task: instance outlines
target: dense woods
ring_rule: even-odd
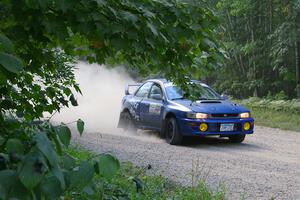
[[[239,98],[243,98],[251,96],[285,98],[293,98],[300,97],[300,0],[222,0],[220,1],[214,1],[213,6],[220,18],[221,22],[221,26],[219,30],[221,39],[224,43],[229,59],[225,60],[225,65],[210,76],[210,81],[214,82],[219,91],[224,91],[229,94]]]

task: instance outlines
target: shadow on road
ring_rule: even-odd
[[[255,150],[259,150],[266,149],[258,145],[251,143],[247,143],[247,137],[243,143],[231,143],[227,138],[211,137],[187,137],[185,138],[184,138],[182,146],[189,147],[197,148],[210,146],[215,147],[219,147],[229,149],[240,149]]]
[[[217,151],[221,151],[225,149],[228,151],[229,150],[233,150],[233,151],[237,150],[256,151],[260,151],[265,150],[268,148],[266,147],[260,146],[259,144],[255,144],[247,139],[247,136],[243,143],[232,143],[227,139],[229,138],[211,137],[204,137],[196,136],[194,137],[185,137],[182,144],[177,147],[179,147],[198,148],[208,149],[212,150],[211,147],[213,147],[213,150]],[[155,131],[147,130],[139,130],[139,131],[135,133],[119,134],[118,135],[126,137],[131,137],[142,141],[165,143],[165,145],[170,145],[166,143],[165,139],[160,138],[159,133]]]

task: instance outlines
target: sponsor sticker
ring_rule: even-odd
[[[150,104],[149,107],[149,113],[152,114],[156,114],[154,115],[160,114],[161,110],[161,105],[159,104]]]

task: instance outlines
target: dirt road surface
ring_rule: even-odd
[[[186,140],[182,146],[174,146],[167,144],[164,140],[160,139],[152,132],[143,131],[139,132],[135,135],[131,134],[117,135],[98,133],[87,133],[81,138],[77,137],[74,139],[85,147],[96,152],[109,152],[113,153],[121,160],[133,162],[136,166],[144,166],[148,164],[152,165],[151,173],[161,174],[173,181],[183,185],[191,185],[199,179],[205,180],[208,186],[215,189],[220,185],[225,186],[228,199],[272,199],[270,198],[289,200],[300,200],[300,133],[256,126],[254,135],[248,136],[243,144],[230,144],[226,139],[210,138],[205,139],[201,138],[193,138]]]

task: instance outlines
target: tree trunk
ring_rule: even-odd
[[[234,41],[234,33],[231,31],[234,30],[234,26],[230,15],[227,9],[226,8],[226,13],[229,23],[229,31],[228,29],[229,38],[231,42]],[[242,64],[242,63],[239,62],[239,60],[236,49],[233,49],[233,54],[235,61],[237,64],[239,68],[238,70],[240,70],[244,71]]]
[[[295,41],[295,65],[296,85],[296,90],[297,96],[300,100],[300,65],[299,67],[300,63],[300,41],[299,43],[296,39]]]
[[[255,55],[255,51],[251,52],[254,54],[252,54],[253,58],[252,56],[253,64],[253,72],[252,72],[253,74],[251,75],[253,80],[256,80],[256,66]],[[253,44],[255,42],[255,38],[254,33],[255,26],[253,22],[254,21],[256,21],[252,19],[251,22],[252,27],[251,32],[251,40]],[[259,96],[257,94],[257,86],[254,87],[253,96],[255,97]],[[258,21],[259,21],[260,24],[260,16]],[[251,15],[254,16],[256,15]]]

